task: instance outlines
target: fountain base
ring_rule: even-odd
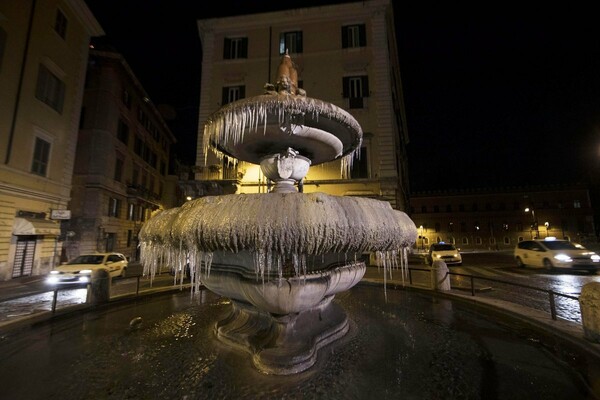
[[[317,360],[317,353],[320,348],[344,336],[348,331],[348,319],[342,307],[332,302],[335,296],[331,295],[323,299],[319,305],[311,309],[299,313],[283,315],[275,315],[262,311],[247,303],[232,300],[232,310],[228,317],[216,324],[215,329],[217,338],[228,345],[245,351],[251,354],[254,367],[262,373],[277,375],[288,375],[301,372],[313,366]]]

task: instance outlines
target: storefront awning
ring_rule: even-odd
[[[16,217],[13,227],[13,235],[37,235],[60,236],[60,224],[53,221],[47,220],[24,218],[20,218]]]

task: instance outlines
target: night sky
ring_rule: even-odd
[[[521,10],[495,10],[489,3],[486,11],[407,6],[402,2],[394,2],[397,36],[410,142],[408,146],[411,191],[447,189],[498,187],[597,181],[600,177],[600,27],[591,9],[568,9],[527,12]],[[155,104],[166,104],[174,109],[176,118],[167,121],[180,142],[175,149],[179,158],[189,163],[194,163],[202,51],[196,27],[196,18],[207,18],[328,3],[333,1],[313,1],[257,2],[250,9],[247,1],[222,0],[211,4],[179,0],[127,0],[126,4],[112,0],[86,0],[107,35],[102,41],[113,45],[125,58]]]

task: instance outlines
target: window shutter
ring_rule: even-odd
[[[346,26],[342,26],[341,30],[342,40],[342,48],[344,49],[348,48],[348,27]]]
[[[242,39],[242,47],[240,50],[240,58],[247,58],[248,56],[248,39],[249,38],[245,37],[243,38]]]
[[[359,26],[359,43],[361,47],[365,47],[366,45],[366,28],[364,24],[360,25]]]
[[[231,39],[225,37],[224,42],[223,55],[223,59],[230,59],[230,53],[231,43]]]
[[[343,77],[343,97],[345,98],[349,98],[349,77]]]
[[[296,39],[296,53],[301,53],[303,52],[302,39],[302,32],[300,31],[301,32],[297,32]]]
[[[363,76],[362,78],[361,76],[363,93],[362,92],[363,97],[369,97],[369,91],[368,80],[368,76]]]
[[[240,95],[240,99],[246,98],[245,97],[245,86],[240,86],[239,89]]]
[[[223,87],[222,90],[222,99],[221,104],[224,105],[228,103],[228,96],[229,90],[227,87]]]

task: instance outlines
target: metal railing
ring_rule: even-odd
[[[446,278],[450,275],[468,277],[470,280],[470,287],[471,295],[475,297],[475,280],[482,280],[504,284],[517,287],[524,288],[546,294],[549,304],[551,316],[553,320],[557,320],[556,303],[555,296],[558,296],[578,301],[580,297],[561,293],[548,289],[543,289],[529,285],[506,281],[498,279],[478,276],[453,272],[446,272]]]
[[[515,287],[523,288],[544,294],[547,299],[550,311],[551,317],[553,320],[557,320],[556,297],[561,297],[572,300],[578,301],[580,297],[557,292],[549,289],[545,289],[529,285],[513,282],[492,278],[454,272],[449,271],[446,274],[445,278],[451,279],[449,276],[461,276],[469,279],[470,284],[469,289],[471,296],[475,296],[476,292],[475,280],[493,282]],[[434,273],[434,270],[429,268],[416,268],[408,267],[408,276],[410,285],[414,285],[413,280],[412,271],[424,271],[429,273],[430,275]]]

